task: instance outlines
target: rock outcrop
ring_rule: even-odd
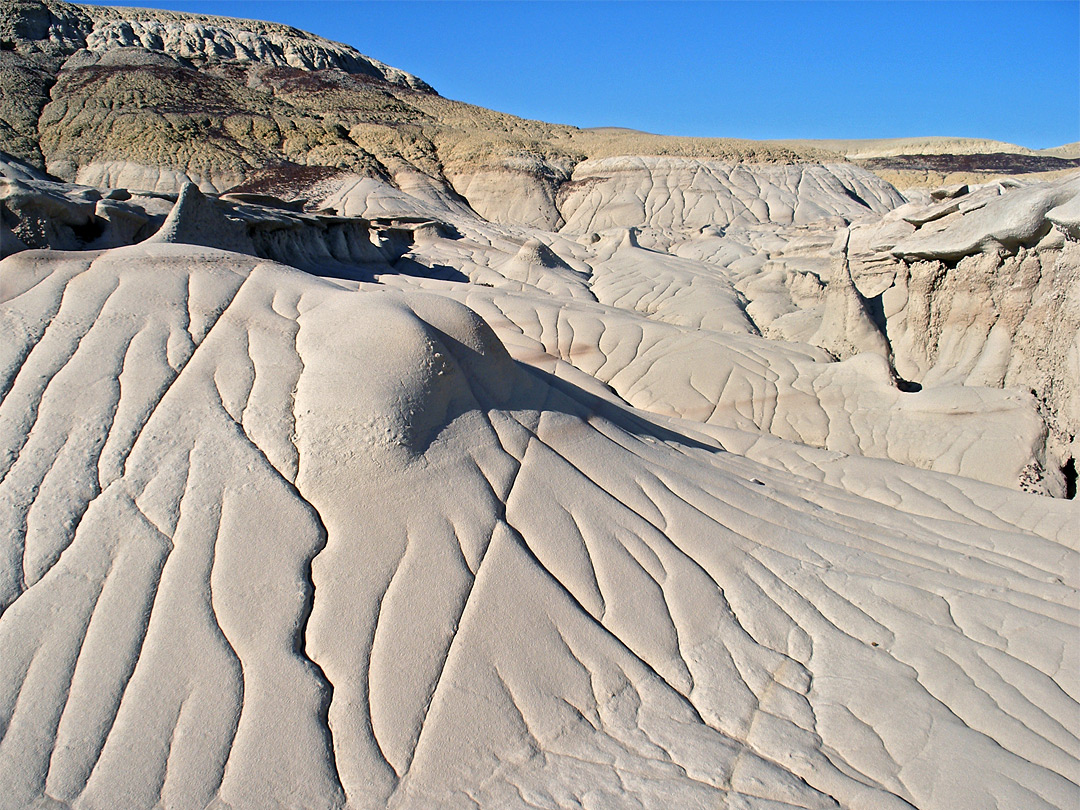
[[[772,223],[783,225],[805,225],[830,219],[835,223],[880,214],[905,202],[895,189],[870,174],[848,165],[748,165],[680,158],[616,157],[577,164],[571,183],[560,190],[560,210],[569,232],[584,233],[616,227],[692,228],[742,226]]]
[[[871,352],[891,361],[891,350],[887,339],[874,319],[867,301],[852,280],[848,256],[850,233],[846,228],[839,235],[833,251],[836,255],[823,298],[823,309],[821,326],[810,342],[826,350],[839,359],[845,359],[864,352]]]
[[[1080,363],[1080,313],[1076,308],[1080,261],[1080,251],[1072,240],[1068,214],[1080,190],[1075,179],[1011,190],[966,213],[958,211],[936,222],[936,232],[922,236],[920,230],[896,243],[889,252],[902,258],[892,287],[881,294],[897,370],[903,377],[929,384],[955,383],[1029,389],[1036,395],[1048,427],[1046,465],[1031,475],[1051,479],[1057,492],[1065,491],[1062,473],[1080,453]]]
[[[904,258],[956,261],[966,256],[1000,248],[1014,252],[1021,246],[1034,246],[1053,229],[1054,222],[1048,217],[1048,213],[1080,197],[1080,178],[1074,176],[1062,182],[1033,185],[1019,189],[966,211],[960,221],[939,230],[921,230],[891,247],[893,255]],[[955,209],[949,205],[941,214],[958,212],[961,205],[957,203]]]
[[[253,243],[242,221],[231,218],[221,209],[208,199],[191,183],[182,189],[173,208],[157,233],[146,241],[150,243],[178,243],[205,246],[251,254],[255,252]]]
[[[431,87],[416,77],[365,56],[349,46],[332,42],[295,28],[272,23],[173,12],[72,4],[57,0],[3,0],[3,22],[0,32],[10,51],[55,52],[66,55],[79,54],[74,61],[77,67],[100,63],[119,64],[110,59],[123,49],[120,64],[163,64],[144,54],[160,54],[170,59],[203,65],[256,63],[312,71],[332,68],[430,92]]]

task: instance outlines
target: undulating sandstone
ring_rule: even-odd
[[[854,810],[1060,810],[1080,802],[1080,508],[1075,498],[1080,408],[1080,183],[1075,173],[899,190],[860,162],[871,145],[694,140],[538,123],[444,99],[422,80],[340,45],[281,25],[151,11],[0,0],[0,810],[491,808],[850,808]],[[878,145],[889,157],[942,149],[988,155],[1001,145],[922,141]]]

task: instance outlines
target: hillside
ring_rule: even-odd
[[[1006,178],[1025,178],[1031,180],[1049,180],[1059,178],[1080,169],[1080,153],[1074,143],[1039,151],[1000,141],[965,138],[931,137],[853,140],[777,141],[776,145],[792,148],[815,148],[834,151],[901,188],[920,187],[990,182]]]
[[[879,141],[799,141],[775,142],[667,137],[610,128],[587,130],[527,120],[439,97],[424,81],[344,46],[281,25],[175,13],[76,5],[56,0],[4,0],[1,60],[0,130],[8,153],[66,180],[94,185],[121,185],[176,192],[189,179],[207,191],[225,191],[273,165],[286,178],[297,165],[327,175],[338,170],[391,179],[403,170],[419,171],[457,190],[490,186],[492,172],[513,174],[529,186],[549,221],[555,222],[554,199],[580,161],[622,155],[675,156],[772,163],[850,159],[903,186],[995,180],[1003,176],[1073,169],[1076,156],[1034,153],[1021,147],[979,140],[938,138]]]
[[[0,810],[492,810],[725,807],[758,810],[1058,810],[1080,803],[1080,251],[1080,173],[901,191],[861,164],[819,145],[686,139],[531,122],[443,98],[422,80],[327,40],[271,23],[24,0],[0,0],[0,670]]]
[[[670,138],[629,133],[599,133],[523,119],[439,97],[425,82],[340,45],[281,26],[190,15],[72,5],[54,0],[4,0],[7,50],[0,52],[4,94],[0,99],[0,119],[9,153],[66,180],[92,184],[133,185],[159,191],[176,191],[188,179],[206,190],[224,191],[270,165],[287,174],[294,165],[390,178],[404,170],[419,171],[448,184],[468,184],[477,171],[525,173],[541,194],[551,195],[583,159],[625,154],[652,154],[778,162],[821,156],[817,149],[796,150],[737,140]]]

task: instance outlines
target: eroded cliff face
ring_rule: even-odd
[[[248,68],[279,72],[298,81],[311,74],[331,72],[339,82],[369,83],[430,93],[432,89],[418,78],[359,54],[355,49],[280,25],[189,15],[11,0],[4,5],[4,50],[0,52],[0,68],[5,78],[0,118],[15,137],[5,140],[5,151],[69,180],[107,184],[115,181],[143,190],[176,191],[189,179],[218,190],[243,178],[252,166],[289,160],[292,156],[315,150],[305,163],[320,161],[326,150],[346,143],[356,154],[349,160],[336,153],[333,163],[357,167],[371,164],[370,157],[343,138],[332,123],[321,127],[317,111],[300,111],[286,103],[274,103],[272,94],[245,92],[247,84],[259,84],[258,75],[248,77]]]
[[[1048,429],[1046,465],[1032,469],[1024,486],[1035,486],[1044,475],[1059,481],[1059,470],[1072,469],[1080,450],[1080,322],[1080,253],[1077,242],[1077,201],[1080,197],[1080,180],[1075,175],[1060,181],[1010,188],[994,184],[974,193],[960,194],[945,206],[939,203],[915,213],[908,206],[891,214],[916,224],[919,228],[887,249],[899,262],[893,285],[882,293],[882,307],[900,375],[927,385],[957,383],[969,386],[1010,387],[1030,390],[1037,399]]]

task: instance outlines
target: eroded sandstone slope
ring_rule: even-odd
[[[653,416],[629,408],[563,360],[531,358],[529,330],[500,326],[512,354],[482,320],[425,280],[428,293],[327,281],[256,258],[165,241],[90,253],[25,252],[3,262],[6,329],[19,338],[4,345],[4,531],[0,775],[3,807],[266,807],[532,807],[594,802],[651,807],[717,802],[744,807],[1061,807],[1077,796],[1075,701],[1075,506],[770,437],[762,432]],[[513,318],[549,320],[520,293],[493,300]]]
[[[0,805],[1,809],[523,808],[1064,808],[1080,802],[1080,508],[1074,496],[1080,397],[1080,181],[1003,182],[904,195],[866,170],[833,157],[756,145],[595,132],[525,121],[442,99],[419,81],[358,55],[281,26],[150,12],[11,2],[0,65],[48,67],[42,117],[4,118],[42,152],[0,162]]]

